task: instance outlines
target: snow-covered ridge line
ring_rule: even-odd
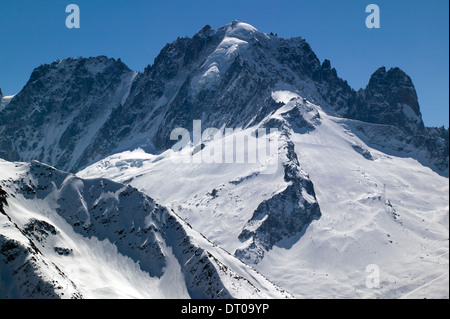
[[[86,298],[110,297],[157,298],[281,298],[292,296],[271,283],[261,275],[236,259],[215,247],[172,213],[135,189],[103,179],[83,180],[70,174],[59,171],[39,162],[32,162],[24,172],[22,164],[0,162],[0,170],[9,169],[13,174],[0,182],[11,200],[7,207],[3,207],[18,230],[25,234],[28,241],[37,247],[44,257],[56,266],[64,278],[69,278],[80,295]],[[94,266],[102,270],[103,276],[91,280],[80,275],[89,269],[95,274]],[[11,277],[9,282],[3,284],[9,287],[17,284],[17,278]],[[39,263],[29,276],[42,271]],[[104,280],[112,276],[118,276],[109,283]],[[49,291],[48,297],[62,297],[61,293],[53,296]],[[95,292],[103,285],[109,286],[101,291]],[[79,264],[79,268],[73,267],[74,263]],[[45,277],[48,282],[51,287],[51,280]],[[119,290],[125,287],[122,295]],[[35,289],[42,284],[36,283]],[[91,264],[95,260],[98,265]],[[8,289],[4,292],[8,297]]]
[[[30,237],[30,233],[22,229],[15,223],[5,210],[8,205],[8,195],[0,184],[0,265],[0,299],[11,297],[20,298],[68,298],[75,299],[82,298],[81,294],[77,289],[73,282],[52,262],[41,252]]]

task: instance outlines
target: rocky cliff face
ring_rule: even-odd
[[[366,88],[357,93],[363,102],[361,109],[355,110],[355,114],[351,114],[354,118],[371,123],[392,125],[402,129],[412,134],[424,131],[424,126],[421,115],[416,92],[410,77],[398,68],[392,68],[386,72],[385,67],[381,67],[372,75]]]
[[[64,169],[75,167],[87,145],[95,138],[98,130],[110,115],[113,109],[120,105],[121,101],[126,98],[130,83],[135,74],[122,63],[105,57],[69,59],[54,62],[50,65],[43,65],[35,69],[26,85],[1,112],[0,119],[0,157],[11,160],[28,160],[37,159]]]
[[[242,242],[246,242],[247,247],[239,249],[234,254],[243,261],[251,263],[258,263],[264,256],[265,251],[269,251],[275,245],[279,244],[281,240],[301,236],[312,221],[320,218],[321,214],[319,206],[315,194],[314,187],[308,176],[301,168],[292,142],[288,142],[285,147],[287,161],[283,164],[284,170],[284,180],[289,183],[285,190],[260,203],[250,220],[248,220],[239,237]]]

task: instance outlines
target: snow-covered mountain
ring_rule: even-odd
[[[0,160],[0,210],[1,230],[0,234],[1,298],[229,298],[291,298],[290,294],[272,284],[255,270],[239,261],[221,248],[214,245],[184,222],[175,214],[133,188],[104,179],[83,180],[73,175],[34,161],[30,163],[13,163]]]
[[[136,74],[119,61],[102,57],[84,59],[66,59],[57,61],[50,65],[43,65],[34,70],[27,84],[8,104],[1,109],[0,122],[1,140],[1,157],[7,159],[29,161],[33,159],[38,159],[61,168],[73,167],[111,113],[126,97],[132,81]]]
[[[214,31],[207,25],[191,38],[180,38],[164,47],[154,62],[141,73],[133,72],[120,61],[103,57],[58,60],[50,65],[43,65],[34,70],[27,84],[0,112],[0,157],[12,161],[28,161],[36,159],[64,170],[73,172],[107,156],[115,153],[140,147],[151,153],[161,152],[171,147],[170,132],[178,126],[192,131],[193,120],[202,120],[204,127],[247,127],[256,125],[265,117],[281,107],[271,97],[273,91],[285,90],[292,91],[322,107],[329,113],[366,122],[389,125],[389,139],[404,146],[394,148],[408,156],[417,157],[424,163],[448,176],[448,130],[424,128],[415,90],[411,80],[404,72],[397,68],[386,71],[383,66],[373,74],[366,89],[356,92],[340,77],[327,59],[322,64],[303,38],[282,39],[272,34],[263,33],[248,24],[235,21]],[[369,136],[379,148],[386,147],[373,136]]]
[[[274,92],[277,101],[283,100],[286,104],[261,122],[280,125],[281,130],[270,138],[279,140],[278,169],[265,175],[269,166],[262,163],[225,163],[197,164],[187,161],[174,162],[172,150],[159,155],[146,154],[143,150],[128,151],[110,156],[78,173],[81,177],[103,177],[132,185],[172,209],[182,218],[212,241],[257,269],[269,279],[299,297],[316,298],[441,298],[449,296],[448,283],[449,180],[412,158],[386,154],[368,145],[359,137],[357,128],[362,122],[329,115],[319,106],[306,102],[293,92]],[[369,265],[376,265],[380,272],[380,286],[375,289],[366,287]],[[201,152],[207,153],[223,140],[207,142]],[[184,156],[192,158],[192,152],[186,152]],[[301,113],[303,121],[294,120]]]
[[[38,287],[50,296],[97,297],[261,297],[278,298],[293,297],[448,298],[449,129],[424,127],[413,81],[400,69],[379,67],[370,78],[366,89],[353,90],[326,59],[321,63],[304,38],[283,39],[260,31],[245,23],[235,21],[215,30],[207,25],[191,38],[180,38],[164,47],[154,63],[138,74],[119,61],[105,57],[66,59],[36,68],[23,90],[0,105],[0,157],[11,162],[0,162],[1,198],[5,226],[0,234],[5,238],[4,268],[10,285],[18,296]],[[181,151],[171,149],[178,141],[172,137],[175,128],[183,128],[190,140]],[[377,288],[366,285],[373,264],[379,271]],[[26,260],[34,260],[24,277],[13,276]],[[11,260],[9,247],[19,247],[22,258]],[[207,134],[196,138],[198,120]],[[69,267],[75,263],[82,266],[76,271]],[[99,263],[101,271],[90,268]]]

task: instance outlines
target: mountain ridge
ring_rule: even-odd
[[[192,128],[192,120],[202,119],[206,126],[219,127],[226,125],[233,128],[254,125],[266,115],[278,108],[269,95],[280,85],[292,87],[309,100],[342,117],[373,123],[390,125],[412,137],[425,135],[428,162],[439,161],[438,169],[447,173],[448,167],[445,144],[448,133],[429,134],[437,130],[424,127],[414,87],[410,78],[397,67],[387,71],[382,66],[372,74],[366,88],[356,91],[337,75],[329,60],[320,62],[306,41],[299,37],[287,39],[264,33],[245,23],[234,21],[230,24],[214,30],[207,25],[190,38],[180,38],[164,47],[153,63],[140,73],[131,70],[121,61],[100,56],[95,58],[69,58],[36,68],[24,88],[0,113],[0,155],[7,160],[41,160],[64,170],[75,171],[111,154],[140,147],[156,154],[174,145],[169,139],[170,131],[176,127]],[[45,143],[28,138],[33,135],[38,139],[54,139]],[[33,128],[30,132],[25,127],[31,123]],[[59,122],[53,123],[55,117],[60,118]],[[51,87],[60,87],[56,92]],[[64,85],[54,85],[57,81]]]
[[[179,38],[164,47],[154,63],[138,74],[120,61],[106,57],[68,58],[36,68],[22,92],[0,104],[0,156],[10,162],[0,161],[1,259],[11,288],[28,281],[52,297],[63,297],[46,284],[53,278],[75,296],[216,298],[291,297],[448,297],[448,129],[424,127],[413,81],[401,69],[380,67],[371,76],[366,87],[355,92],[326,59],[321,63],[308,43],[301,37],[286,39],[260,32],[249,24],[236,21],[216,29],[206,26],[191,37]],[[367,286],[367,265],[379,265],[381,285],[375,290]],[[174,128],[181,128],[188,141],[181,150],[172,150]],[[8,262],[27,250],[38,263]],[[20,268],[30,269],[19,278],[9,275]],[[66,262],[76,261],[76,269]]]
[[[29,163],[10,163],[0,159],[0,221],[1,225],[0,242],[0,297],[5,298],[215,298],[293,298],[289,293],[273,284],[255,270],[239,261],[195,231],[175,214],[132,187],[104,179],[85,180],[36,161]]]

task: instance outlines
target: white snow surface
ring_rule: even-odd
[[[225,35],[223,39],[213,52],[209,55],[204,63],[200,67],[199,75],[195,77],[192,83],[194,94],[196,94],[202,90],[211,88],[217,83],[219,83],[222,75],[226,74],[226,72],[236,56],[239,55],[245,59],[247,56],[247,50],[249,47],[249,42],[253,41],[256,33],[259,31],[251,25],[236,21],[226,26]]]
[[[369,147],[351,131],[352,121],[328,115],[318,106],[308,102],[307,106],[320,114],[320,121],[312,131],[300,133],[290,130],[288,139],[293,142],[301,166],[308,174],[313,183],[322,216],[311,223],[304,233],[282,240],[266,253],[261,262],[253,266],[271,281],[298,297],[317,298],[449,298],[449,181],[411,158],[390,156]],[[102,177],[132,185],[170,208],[215,244],[232,253],[245,246],[237,237],[260,203],[285,189],[288,184],[283,178],[281,168],[272,174],[262,174],[268,166],[260,163],[231,164],[219,163],[173,163],[171,150],[159,155],[147,154],[140,149],[113,155],[81,171],[77,175],[84,178]],[[283,89],[272,93],[274,100],[287,103],[271,117],[280,118],[294,107],[295,101],[301,99],[296,92]],[[371,278],[373,265],[379,270],[379,286],[373,287],[366,283]],[[209,141],[203,152],[223,141]],[[278,166],[282,167],[281,149]],[[365,158],[368,153],[372,159]]]
[[[35,258],[43,258],[42,264],[38,263],[34,272],[46,282],[63,282],[60,286],[63,293],[58,296],[62,298],[70,298],[73,294],[90,299],[113,298],[117,299],[140,298],[190,298],[183,269],[187,264],[192,265],[189,259],[184,266],[180,264],[180,252],[173,253],[182,244],[190,242],[193,248],[201,249],[204,260],[198,268],[189,268],[197,271],[205,266],[205,260],[209,260],[219,275],[220,284],[235,298],[292,298],[291,294],[278,288],[254,269],[243,263],[221,248],[213,244],[183,221],[178,216],[168,213],[158,215],[150,214],[145,218],[145,223],[164,228],[165,220],[170,216],[176,220],[177,229],[169,230],[166,235],[157,235],[166,263],[161,277],[154,277],[142,270],[138,263],[127,255],[123,250],[119,252],[115,242],[111,242],[108,238],[113,238],[114,226],[99,231],[107,238],[101,240],[94,236],[87,237],[75,231],[74,227],[68,223],[67,219],[58,213],[58,209],[66,210],[65,205],[74,205],[79,200],[82,204],[79,210],[82,215],[87,214],[84,228],[91,226],[91,213],[86,203],[87,193],[85,182],[69,173],[59,187],[53,182],[53,189],[43,198],[34,197],[28,198],[16,190],[21,187],[17,180],[32,185],[38,181],[29,178],[30,164],[24,163],[13,163],[0,160],[0,184],[7,194],[6,216],[0,214],[0,235],[19,243],[27,248],[32,240],[40,252]],[[31,220],[43,221],[55,227],[58,233],[41,240],[35,240],[24,230]],[[104,188],[97,202],[113,199],[113,203],[119,200],[121,190],[114,193],[114,186],[107,186],[108,181],[104,180],[100,184]],[[3,279],[0,285],[0,296],[17,297],[10,288],[15,280]],[[56,251],[55,247],[63,247],[71,250],[68,255],[61,255]],[[126,215],[121,218],[133,218],[130,212],[132,207],[120,207]],[[196,273],[195,276],[209,280],[209,273]],[[50,176],[61,174],[49,166]],[[196,282],[197,287],[208,286],[209,282]],[[94,186],[90,186],[89,193],[95,194]],[[71,198],[67,198],[67,194],[79,194]],[[109,215],[108,208],[104,211],[104,217]],[[140,222],[135,220],[136,226]]]
[[[15,95],[8,95],[10,96],[6,96],[0,97],[0,111],[2,111],[10,102]]]

